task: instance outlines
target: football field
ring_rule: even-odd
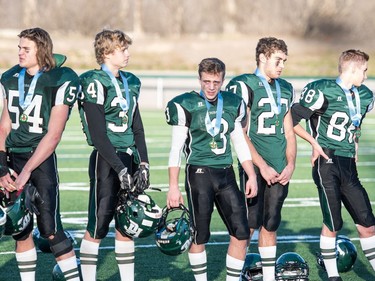
[[[290,251],[299,253],[308,263],[310,270],[310,281],[327,280],[325,273],[317,266],[315,255],[319,250],[319,238],[322,220],[316,189],[312,181],[310,159],[311,149],[307,143],[298,138],[298,153],[296,167],[289,189],[289,194],[284,206],[282,222],[278,232],[278,241],[277,256]],[[76,108],[74,108],[60,144],[57,149],[61,196],[61,212],[64,226],[77,240],[75,247],[77,256],[79,253],[79,245],[84,232],[87,220],[88,190],[88,178],[87,174],[88,160],[91,150],[87,145],[84,137]],[[141,110],[146,135],[151,169],[151,185],[162,190],[148,192],[161,208],[165,206],[166,192],[168,188],[168,173],[167,169],[171,128],[165,123],[163,110]],[[175,257],[165,256],[157,249],[152,235],[151,237],[136,239],[135,268],[135,279],[141,281],[176,281],[195,280],[188,264],[187,252]],[[373,207],[375,203],[375,114],[369,114],[363,123],[360,145],[358,165],[360,179],[368,192]],[[226,273],[225,259],[228,242],[228,234],[215,209],[211,225],[211,238],[207,246],[208,262],[208,280],[223,281]],[[347,281],[370,280],[375,280],[375,274],[361,251],[357,233],[354,225],[346,210],[343,210],[344,226],[339,234],[347,236],[351,239],[358,249],[358,257],[353,269],[346,273],[342,273],[343,280]],[[120,280],[114,255],[114,234],[112,226],[109,236],[101,242],[98,269],[98,280]],[[11,237],[3,237],[0,241],[0,280],[19,280],[14,253],[14,242]],[[52,268],[55,264],[52,254],[38,252],[37,280],[52,280]],[[251,242],[250,251],[257,252],[257,234]],[[180,173],[180,186],[183,191],[184,172]]]

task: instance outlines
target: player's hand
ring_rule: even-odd
[[[120,185],[121,189],[125,191],[130,192],[134,191],[134,184],[132,176],[127,172],[127,168],[122,169],[118,175],[120,181]]]
[[[15,181],[16,180],[18,176],[16,172],[10,168],[6,167],[6,169],[7,173],[3,176],[0,177],[0,184],[1,190],[3,190],[7,196],[7,199],[9,196],[9,192],[12,192],[17,190],[17,185]]]
[[[260,168],[260,172],[262,176],[267,183],[267,185],[272,185],[278,182],[279,173],[270,166],[268,165],[263,166],[265,167]]]
[[[251,176],[253,177],[249,177],[246,183],[246,187],[245,194],[246,198],[255,198],[253,197],[257,196],[258,189],[256,176]]]
[[[286,185],[290,180],[292,176],[294,169],[294,165],[287,165],[281,173],[277,178],[278,182],[282,185]]]
[[[320,156],[324,157],[327,161],[329,158],[329,157],[323,150],[321,146],[317,143],[316,143],[312,145],[312,150],[311,163],[313,168],[315,162],[318,158]]]
[[[24,186],[23,192],[25,192],[25,206],[27,210],[31,213],[38,215],[40,215],[39,209],[38,209],[37,205],[40,205],[44,203],[44,200],[42,199],[35,186],[29,183]]]
[[[170,186],[167,195],[167,208],[179,207],[180,203],[183,204],[184,204],[183,198],[182,194],[179,189],[178,186]]]
[[[145,189],[149,188],[150,184],[149,179],[150,175],[149,170],[149,165],[147,164],[142,164],[138,167],[140,168],[134,173],[134,184],[135,192],[139,194],[143,193]]]

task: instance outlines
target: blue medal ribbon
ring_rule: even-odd
[[[201,90],[200,94],[202,98],[203,97],[204,98],[207,110],[205,118],[205,123],[207,132],[213,137],[215,137],[220,131],[221,121],[223,109],[223,99],[220,91],[218,94],[218,97],[216,115],[216,121],[214,127],[212,124],[211,120],[209,116],[209,110],[211,106],[209,102],[206,98],[203,92]]]
[[[348,106],[351,120],[353,124],[355,127],[359,127],[362,116],[360,113],[360,99],[358,89],[354,86],[349,90],[344,87],[343,84],[342,80],[338,77],[336,80],[336,82],[341,88],[344,92],[346,96]],[[354,94],[356,105],[354,106],[351,90]]]
[[[22,69],[19,74],[18,83],[19,99],[19,103],[22,109],[24,110],[29,106],[34,95],[34,93],[36,85],[38,79],[43,73],[43,71],[38,71],[34,76],[30,85],[27,93],[25,98],[24,80],[25,81],[26,68],[22,68]]]
[[[125,89],[126,99],[123,96],[118,82],[116,78],[113,74],[105,64],[101,65],[102,70],[106,72],[110,78],[112,83],[115,87],[117,96],[119,100],[120,108],[121,106],[122,110],[126,112],[129,108],[130,100],[129,89],[127,80],[125,76],[119,71],[120,76],[123,83],[124,89]]]
[[[255,71],[255,75],[260,78],[261,81],[265,88],[269,99],[271,104],[271,108],[273,112],[277,115],[280,114],[281,110],[281,91],[278,79],[274,79],[275,81],[276,90],[277,98],[277,102],[276,102],[274,97],[270,86],[268,82],[265,78],[261,73],[258,68]]]

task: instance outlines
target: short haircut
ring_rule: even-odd
[[[103,64],[105,55],[111,54],[118,48],[127,47],[132,44],[132,39],[127,35],[123,32],[119,30],[103,30],[96,35],[94,45],[96,60],[99,65]]]
[[[342,53],[339,58],[338,69],[339,73],[342,73],[345,68],[351,63],[355,63],[359,65],[363,64],[369,60],[369,56],[368,54],[364,52],[359,50],[350,49],[343,52]]]
[[[38,28],[32,28],[24,30],[17,36],[20,38],[26,38],[34,42],[35,42],[37,50],[36,56],[37,58],[38,64],[44,71],[48,71],[56,66],[55,60],[53,56],[53,43],[51,38],[47,31],[37,27]]]
[[[201,78],[201,74],[204,72],[206,73],[217,74],[222,73],[222,77],[224,80],[226,68],[224,62],[217,58],[204,58],[199,64],[198,72],[199,74],[199,78]]]
[[[288,51],[286,43],[282,40],[274,37],[264,37],[259,40],[257,45],[256,48],[256,61],[258,66],[260,62],[259,58],[260,54],[264,54],[267,58],[271,57],[271,55],[277,51],[281,51],[288,55]]]

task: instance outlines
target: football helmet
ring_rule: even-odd
[[[304,259],[298,254],[294,252],[288,252],[283,254],[277,259],[276,264],[275,270],[276,276],[276,280],[288,280],[305,281],[309,281],[308,275],[309,277],[309,269],[308,265]]]
[[[256,253],[248,253],[246,256],[244,265],[241,274],[241,281],[248,281],[263,280],[262,267],[261,258],[260,254]]]
[[[163,210],[163,214],[161,218],[156,232],[155,233],[155,241],[158,248],[162,253],[173,256],[179,255],[189,249],[191,244],[194,231],[192,226],[190,222],[190,214],[187,208],[181,203],[179,207],[177,207],[168,209],[166,206]],[[178,216],[176,216],[178,210],[181,214]],[[172,216],[171,213],[175,213]]]
[[[348,237],[342,235],[338,235],[336,241],[336,254],[337,266],[338,272],[343,273],[341,272],[346,272],[352,269],[357,257],[357,250],[355,246]],[[321,253],[317,253],[316,256],[318,265],[324,270],[326,270],[325,267],[323,257]]]
[[[40,235],[40,232],[38,228],[34,228],[32,235],[33,237],[34,243],[38,249],[42,252],[47,253],[52,253],[48,239],[45,238]],[[76,245],[77,243],[75,239],[70,232],[69,232],[65,230],[64,232],[67,237],[72,243],[72,245]]]
[[[352,269],[357,257],[357,250],[355,246],[348,237],[339,235],[336,240],[336,247],[337,263],[338,271],[341,272],[346,272]]]
[[[4,234],[7,235],[15,235],[21,233],[32,221],[32,214],[26,209],[25,204],[25,192],[21,192],[18,196],[14,201],[6,200],[2,200],[3,210],[5,210],[7,217],[5,225]]]
[[[0,205],[0,239],[1,239],[3,235],[5,230],[6,218],[6,212]]]
[[[52,280],[55,281],[66,281],[66,279],[59,265],[57,264],[56,264],[53,269],[52,272]],[[80,280],[83,280],[82,277],[81,269],[80,264],[80,259],[76,258],[79,272]]]
[[[160,218],[162,214],[162,210],[154,201],[150,196],[145,193],[135,196],[130,193],[127,193],[126,196],[120,196],[119,204],[116,209],[116,213],[115,217],[116,221],[116,225],[121,234],[132,237],[140,237],[140,238],[149,236],[154,233],[158,225]]]

